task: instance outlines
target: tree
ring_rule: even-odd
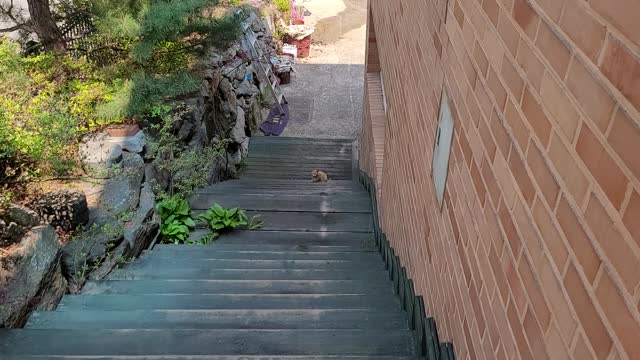
[[[0,28],[0,32],[11,32],[21,30],[36,34],[42,43],[45,49],[59,52],[65,50],[65,44],[62,33],[54,18],[49,0],[27,0],[28,10],[28,16],[23,6],[16,4],[15,0],[4,0],[0,2],[0,20],[11,23],[8,27]]]

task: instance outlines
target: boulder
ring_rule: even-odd
[[[122,172],[115,177],[108,180],[104,185],[99,204],[115,214],[124,213],[134,210],[137,206],[139,201],[140,191],[145,172],[145,166],[143,158],[138,154],[125,153],[124,158]]]
[[[153,186],[165,191],[168,189],[170,180],[170,173],[166,170],[162,170],[158,169],[157,163],[155,161],[145,165],[145,177],[146,181],[152,184]]]
[[[243,108],[238,106],[237,109],[237,119],[234,126],[231,131],[230,136],[231,140],[237,143],[241,144],[247,140],[245,129],[245,114]]]
[[[26,228],[30,228],[36,226],[40,224],[40,219],[38,213],[28,207],[16,204],[10,204],[7,209],[7,216],[13,221],[22,226]]]
[[[61,273],[60,264],[60,245],[56,238],[56,234],[52,225],[36,226],[24,236],[17,247],[7,254],[0,257],[0,327],[19,327],[23,326],[32,310],[53,310],[66,290],[66,281]]]
[[[10,222],[7,224],[4,220],[0,219],[0,246],[3,247],[9,246],[19,241],[24,234],[27,230],[25,228],[14,222]]]
[[[71,231],[87,223],[89,219],[89,214],[86,196],[81,191],[61,190],[47,193],[38,199],[34,201],[31,205],[38,214],[43,222],[51,225],[63,231]]]
[[[235,90],[236,96],[240,97],[241,96],[248,97],[257,96],[260,92],[258,88],[253,84],[247,80],[243,80]]]
[[[64,272],[72,277],[83,279],[103,261],[110,256],[110,251],[122,242],[123,236],[123,229],[118,219],[111,213],[103,209],[91,209],[89,223],[87,227],[70,239],[64,246],[62,250],[62,263]]]
[[[107,137],[107,140],[109,143],[118,145],[123,150],[133,153],[143,153],[145,145],[145,136],[143,131],[139,131],[134,135],[130,136],[118,137]]]
[[[86,137],[81,143],[79,147],[79,155],[83,168],[88,175],[94,178],[101,179],[109,178],[119,171],[123,158],[123,154],[121,145],[117,143],[111,143],[109,135],[105,132],[99,132]]]
[[[124,225],[124,240],[128,245],[128,249],[123,253],[127,258],[137,257],[141,254],[143,250],[147,248],[156,235],[159,228],[159,220],[154,216],[155,198],[151,184],[146,182],[141,190],[139,207],[133,215]]]

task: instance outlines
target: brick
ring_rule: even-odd
[[[488,17],[495,27],[497,27],[500,7],[499,6],[496,0],[483,0],[482,3],[482,9]]]
[[[499,15],[497,27],[498,32],[500,36],[506,45],[507,50],[509,51],[512,57],[516,56],[518,45],[520,38],[519,32],[516,27],[513,23],[509,14],[503,10],[501,10]]]
[[[583,63],[575,58],[568,73],[566,82],[567,86],[575,97],[582,108],[587,115],[600,130],[604,134],[609,124],[614,108],[615,102],[609,93],[604,89],[602,85],[589,70],[585,67]]]
[[[531,6],[527,0],[513,0],[513,7],[512,14],[514,19],[519,26],[525,33],[530,39],[534,39],[538,26],[539,21],[540,23],[539,17],[535,11]]]
[[[571,58],[571,53],[567,47],[545,22],[542,22],[536,39],[535,44],[541,51],[544,57],[548,60],[552,67],[559,76],[563,79]]]
[[[566,197],[562,196],[556,214],[556,218],[564,234],[578,261],[579,266],[586,276],[589,281],[593,284],[600,265],[601,261],[576,213],[568,202]]]
[[[566,0],[565,8],[560,19],[560,26],[563,30],[584,53],[595,63],[597,59],[605,39],[607,31],[604,25],[599,22],[588,12],[584,6],[585,2],[581,0]]]
[[[611,23],[627,37],[637,45],[640,45],[640,24],[636,15],[640,13],[640,3],[636,1],[618,0],[590,0],[589,5],[608,21]]]
[[[478,124],[478,131],[482,145],[483,145],[489,160],[493,161],[495,155],[496,149],[496,145],[491,135],[491,133],[484,118],[481,118]]]
[[[499,217],[502,227],[504,231],[512,253],[513,258],[517,258],[519,254],[522,247],[522,243],[513,222],[512,215],[509,210],[503,206],[499,212]]]
[[[527,161],[530,167],[534,177],[547,204],[551,208],[555,207],[555,202],[559,193],[559,186],[551,172],[551,171],[545,160],[546,154],[543,154],[544,151],[538,148],[536,144],[532,141],[530,141],[527,156]]]
[[[640,142],[640,125],[631,118],[626,112],[619,108],[614,118],[611,130],[608,136],[608,141],[610,145],[637,179],[640,180],[640,157],[637,152],[637,147]]]
[[[498,113],[494,107],[489,125],[489,130],[493,133],[494,139],[495,137],[497,147],[500,151],[503,157],[507,157],[512,141],[508,134],[504,125],[503,120]]]
[[[551,315],[550,311],[547,305],[538,280],[534,276],[531,266],[525,256],[520,261],[518,268],[518,271],[522,279],[523,284],[531,302],[532,308],[541,327],[546,328],[549,326]]]
[[[576,156],[578,155],[573,155],[560,139],[558,135],[554,133],[551,138],[549,149],[549,156],[556,170],[561,176],[568,191],[578,204],[582,204],[589,188],[589,181],[581,168],[577,165]]]
[[[508,320],[516,342],[519,351],[520,357],[524,360],[532,360],[536,359],[533,355],[527,343],[525,335],[523,332],[524,329],[522,324],[520,322],[515,307],[511,301],[508,306],[507,311]]]
[[[522,110],[527,121],[534,131],[536,135],[545,147],[548,145],[552,127],[551,123],[537,99],[534,96],[530,88],[526,87],[524,91],[522,102]]]
[[[612,345],[612,341],[593,303],[591,296],[585,289],[584,283],[582,282],[576,269],[571,262],[564,278],[564,283],[575,311],[585,331],[586,335],[594,349],[598,359],[606,359],[610,351]]]
[[[574,319],[567,299],[563,291],[563,285],[554,273],[547,259],[545,258],[538,269],[542,287],[551,307],[553,316],[556,318],[563,340],[567,343],[571,342],[572,339],[577,326],[576,320]]]
[[[572,142],[576,133],[580,121],[580,117],[574,105],[569,99],[566,93],[561,87],[559,83],[552,77],[550,73],[545,72],[542,80],[541,91],[542,102],[550,112],[555,121],[563,132],[567,140]]]
[[[492,110],[493,106],[490,98],[487,92],[487,90],[481,82],[477,82],[475,89],[475,94],[477,98],[479,106],[483,114],[483,115],[487,117],[491,115]],[[476,123],[477,126],[477,120]]]
[[[520,74],[512,62],[505,56],[502,66],[501,75],[503,78],[507,87],[516,100],[517,103],[521,103],[520,102],[521,97],[524,86],[524,81]]]
[[[538,92],[540,91],[541,83],[545,68],[544,65],[538,56],[531,48],[525,40],[521,37],[519,44],[516,59],[518,63],[525,73],[528,80]]]
[[[558,22],[562,9],[565,0],[536,0],[537,2],[543,10],[554,22]]]
[[[542,241],[536,228],[534,227],[532,218],[525,207],[525,205],[519,201],[516,201],[513,208],[513,212],[514,220],[518,228],[520,234],[525,246],[526,247],[535,267],[539,266],[539,264],[542,258],[543,251]]]
[[[583,359],[587,360],[591,359],[595,359],[595,357],[592,353],[585,339],[583,334],[579,333],[577,337],[576,343],[573,352],[573,359]]]
[[[602,204],[601,200],[592,193],[585,212],[585,218],[589,227],[594,234],[600,246],[609,260],[611,265],[617,272],[621,278],[623,283],[628,291],[632,292],[640,281],[637,269],[640,259],[635,255],[633,250],[623,237],[617,224],[611,217]]]
[[[494,160],[494,165],[493,165],[497,180],[502,190],[503,194],[504,201],[510,206],[512,205],[516,195],[515,182],[510,172],[506,161],[502,155],[497,153]]]
[[[613,205],[619,210],[625,197],[628,182],[627,178],[613,159],[608,153],[602,144],[596,137],[588,126],[583,126],[580,132],[576,148],[577,152],[588,168],[593,176],[604,191]]]
[[[640,195],[637,191],[633,191],[630,197],[629,202],[624,213],[623,222],[633,238],[640,247]]]
[[[640,59],[632,54],[629,49],[622,44],[619,40],[610,35],[600,67],[601,71],[622,94],[634,105],[636,109],[640,110]]]
[[[640,352],[640,343],[638,340],[638,334],[640,334],[640,326],[626,303],[618,288],[614,283],[609,274],[605,272],[600,279],[595,292],[598,301],[601,305],[607,319],[611,324],[615,333],[619,339],[628,356],[631,358],[637,357]]]
[[[482,75],[486,78],[487,77],[488,61],[487,57],[484,52],[479,42],[477,41],[475,42],[474,51],[474,56],[476,63],[478,66]]]
[[[509,159],[509,166],[516,181],[518,187],[519,187],[526,202],[530,205],[532,204],[535,194],[535,190],[533,185],[532,180],[527,171],[525,167],[524,162],[522,158],[518,152],[512,149]]]
[[[493,68],[490,67],[488,73],[488,86],[491,93],[492,93],[495,100],[498,108],[501,112],[504,110],[507,97],[507,93],[506,92],[505,87],[500,79],[497,75]]]
[[[563,341],[558,329],[556,325],[552,324],[549,328],[546,335],[545,340],[547,349],[551,359],[556,360],[561,360],[570,359],[567,347]]]
[[[504,54],[505,50],[499,40],[497,32],[491,31],[486,31],[484,34],[483,44],[484,42],[484,49],[486,53],[489,60],[489,63],[493,65],[495,69],[500,69],[502,65],[502,61]]]
[[[523,324],[524,330],[531,348],[534,354],[536,360],[541,359],[549,359],[549,356],[547,352],[546,345],[544,344],[543,335],[535,318],[532,312],[529,309],[524,316]]]
[[[464,22],[464,14],[460,5],[459,1],[454,1],[454,12],[453,10],[454,16],[460,27],[462,27]]]
[[[507,123],[510,127],[514,135],[516,142],[521,150],[525,152],[529,139],[530,130],[527,127],[521,114],[516,108],[516,107],[512,100],[508,100],[506,105],[505,116]]]
[[[542,237],[543,242],[545,243],[554,262],[560,272],[562,272],[568,259],[568,251],[561,236],[553,218],[547,209],[542,204],[540,199],[538,196],[537,199],[532,210],[532,214]]]

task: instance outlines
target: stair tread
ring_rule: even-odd
[[[182,355],[259,355],[263,354],[284,355],[416,355],[411,333],[406,330],[306,330],[301,329],[287,330],[222,330],[208,329],[204,330],[154,329],[117,329],[93,330],[89,332],[84,330],[38,329],[23,329],[19,330],[0,330],[0,353],[10,355]]]
[[[192,209],[197,210],[207,209],[215,203],[228,208],[232,208],[237,207],[245,210],[285,212],[310,212],[333,213],[371,213],[371,206],[368,198],[364,198],[359,195],[354,196],[348,195],[330,195],[326,196],[320,195],[272,195],[268,194],[264,195],[220,194],[196,194],[189,199]]]
[[[181,310],[83,310],[39,311],[32,314],[26,328],[33,329],[55,328],[60,329],[108,329],[155,329],[166,328],[179,329],[302,329],[392,329],[405,330],[409,328],[405,314],[399,312],[385,313],[373,310],[352,310],[338,309],[320,310],[316,309],[306,310]]]
[[[345,293],[349,292],[357,294],[382,294],[392,291],[391,284],[387,282],[378,282],[372,283],[359,280],[307,280],[303,281],[287,280],[101,280],[87,282],[82,290],[82,294],[99,294],[103,293],[114,294],[169,294],[173,293],[190,294],[318,294]]]
[[[314,270],[329,269],[351,269],[351,270],[363,268],[384,270],[385,267],[381,260],[375,258],[356,260],[274,260],[252,259],[202,259],[196,260],[187,258],[152,261],[142,260],[126,265],[126,269],[148,269],[165,268],[169,267],[175,269],[182,268],[223,269],[310,269]]]
[[[285,270],[281,269],[223,269],[219,270],[197,269],[181,268],[183,269],[152,269],[154,270],[119,269],[113,272],[109,276],[110,279],[122,279],[126,280],[145,279],[187,279],[252,280],[348,280],[389,281],[387,271],[366,271],[352,272],[340,270],[324,270],[296,269]]]
[[[161,251],[174,251],[178,252],[182,251],[189,252],[211,251],[215,252],[230,251],[283,252],[375,252],[373,247],[354,246],[344,245],[330,245],[326,246],[322,245],[293,244],[287,245],[255,245],[247,246],[247,244],[241,244],[223,243],[224,238],[209,245],[183,245],[161,244],[157,245],[153,251],[157,249]],[[360,233],[368,235],[367,233]]]

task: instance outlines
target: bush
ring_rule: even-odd
[[[290,13],[288,12],[292,9],[291,8],[290,0],[273,0],[273,2],[277,9],[283,13]]]
[[[67,175],[76,165],[76,144],[82,134],[99,126],[121,121],[120,117],[101,116],[97,110],[103,104],[111,100],[117,90],[117,86],[103,81],[85,60],[47,53],[22,57],[18,44],[0,36],[0,183],[17,180],[25,176],[46,175]]]

